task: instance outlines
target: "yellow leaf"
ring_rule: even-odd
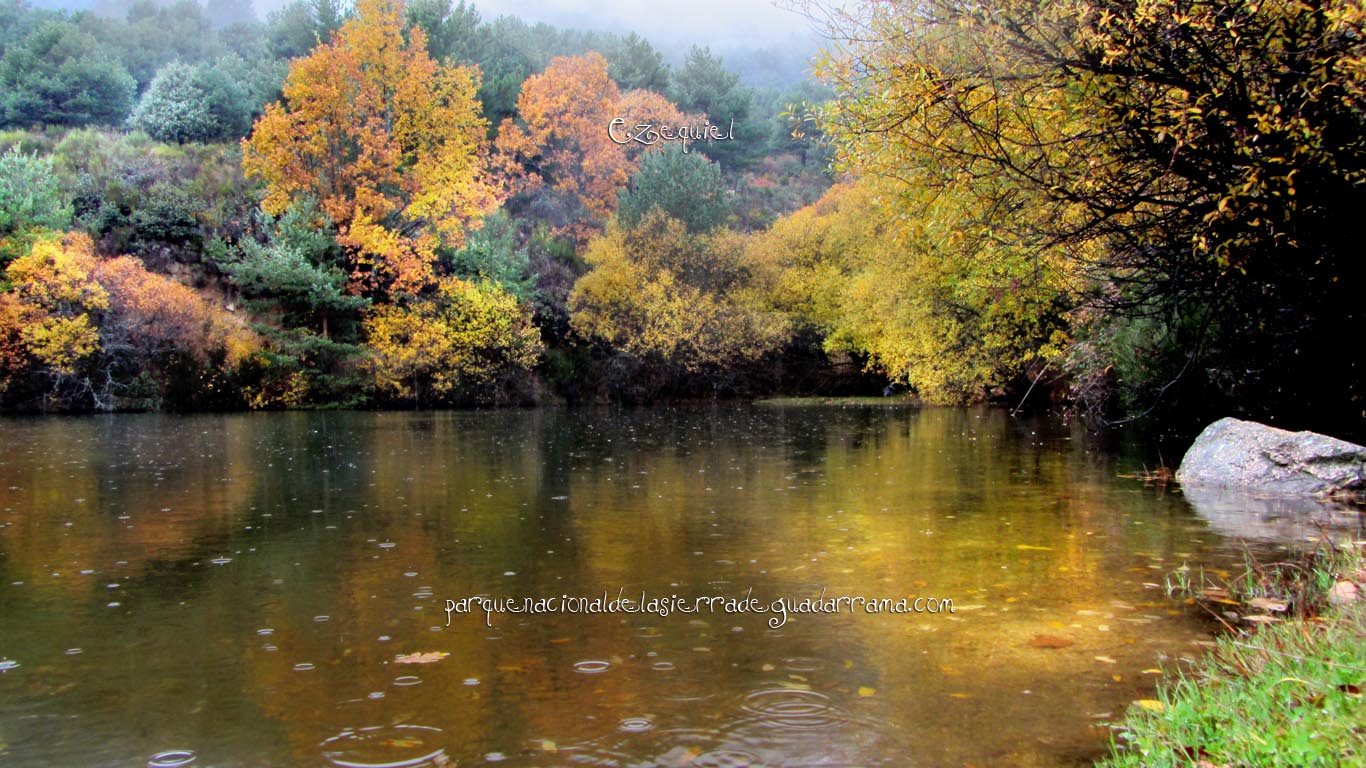
[[[398,655],[395,659],[395,663],[400,664],[426,664],[436,662],[449,656],[448,652],[418,652]]]
[[[861,686],[858,690],[859,697],[871,697],[875,695],[876,691],[873,687]]]
[[[1165,705],[1160,701],[1152,699],[1142,699],[1134,701],[1134,703],[1146,710],[1159,713],[1165,711]]]

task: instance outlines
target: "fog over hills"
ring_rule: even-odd
[[[643,3],[636,0],[481,0],[473,4],[487,20],[502,15],[516,16],[532,23],[542,21],[562,27],[638,33],[663,46],[681,43],[701,42],[719,48],[742,46],[756,48],[814,39],[808,20],[782,0],[691,0],[685,3]],[[213,17],[227,19],[262,18],[287,3],[283,0],[209,0],[205,4]],[[89,11],[120,17],[135,0],[29,0],[34,7]]]
[[[635,0],[479,0],[473,4],[486,21],[505,15],[518,17],[530,23],[544,22],[563,28],[625,33],[635,32],[650,40],[672,65],[680,63],[690,46],[708,46],[751,86],[779,86],[802,80],[821,41],[808,19],[787,0],[690,0],[686,3],[642,3]],[[254,19],[262,20],[286,4],[287,0],[200,0],[209,18],[221,25]],[[137,0],[28,0],[33,7],[86,11],[121,18]]]

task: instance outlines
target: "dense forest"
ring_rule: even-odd
[[[704,45],[670,58],[641,36],[579,31],[496,17],[448,0],[297,0],[259,21],[187,1],[131,4],[117,14],[42,10],[18,0],[0,2],[0,402],[8,410],[276,408],[612,402],[908,390],[927,403],[1064,404],[1103,420],[1232,412],[1354,435],[1366,424],[1359,316],[1361,268],[1350,244],[1366,171],[1366,14],[1357,2],[1106,0],[914,0],[806,10],[828,39],[804,82],[743,75]]]

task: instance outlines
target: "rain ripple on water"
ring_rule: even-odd
[[[415,768],[438,765],[445,762],[444,732],[438,728],[420,725],[396,725],[392,726],[376,726],[352,730],[348,729],[323,741],[321,745],[321,754],[328,764],[337,768]]]

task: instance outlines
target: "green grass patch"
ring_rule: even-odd
[[[1312,768],[1319,766],[1366,766],[1366,612],[1360,600],[1351,599],[1352,584],[1363,580],[1363,563],[1359,552],[1339,553],[1332,558],[1315,557],[1304,568],[1278,569],[1302,574],[1291,586],[1299,600],[1265,596],[1277,593],[1276,584],[1243,577],[1221,587],[1203,587],[1203,594],[1219,595],[1220,620],[1261,616],[1252,626],[1221,635],[1214,650],[1188,671],[1176,673],[1162,684],[1155,699],[1134,703],[1114,741],[1111,756],[1098,764],[1106,768],[1265,766]]]

